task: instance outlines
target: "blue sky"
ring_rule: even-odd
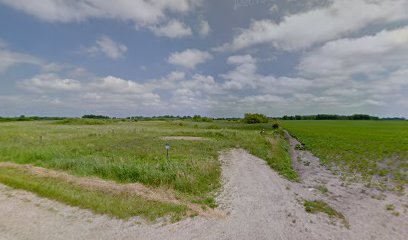
[[[340,114],[364,113],[382,116],[408,116],[408,0],[307,0],[303,1],[283,0],[225,0],[221,1],[185,0],[78,0],[74,1],[62,0],[0,0],[0,116],[34,115],[57,116],[79,116],[92,113],[121,117],[137,115],[191,115],[198,114],[217,117],[240,116],[247,112],[259,112],[272,116],[325,113]]]

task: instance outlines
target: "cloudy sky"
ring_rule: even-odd
[[[198,114],[217,117],[241,116],[246,112],[259,112],[272,116],[325,113],[342,114],[364,113],[382,116],[408,116],[408,0],[160,0],[0,0],[0,116],[34,115],[55,116],[80,116],[84,114],[101,114],[120,117],[139,115],[189,115]]]

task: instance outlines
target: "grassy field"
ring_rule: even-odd
[[[408,121],[282,121],[282,125],[294,136],[304,144],[305,148],[309,150],[319,157],[325,165],[334,169],[334,165],[340,168],[344,173],[351,172],[359,173],[368,180],[375,176],[383,177],[384,180],[390,178],[400,183],[408,183]]]
[[[278,133],[272,130],[271,124],[246,125],[236,122],[219,121],[211,123],[199,123],[188,121],[127,122],[107,120],[93,120],[69,119],[58,121],[11,122],[0,123],[0,162],[12,162],[20,164],[26,164],[63,171],[76,176],[91,176],[123,183],[139,182],[148,186],[174,190],[178,197],[186,201],[213,207],[215,203],[214,196],[220,185],[220,165],[218,157],[220,151],[231,148],[243,148],[255,155],[266,160],[271,167],[290,180],[297,180],[297,173],[292,169],[287,144]],[[29,190],[41,195],[77,206],[91,209],[99,213],[104,213],[123,218],[137,215],[150,219],[168,215],[179,217],[187,212],[185,206],[181,206],[148,201],[127,196],[111,195],[74,186],[69,183],[32,175],[22,171],[3,167],[0,171],[0,182],[13,187]],[[205,138],[201,141],[164,140],[163,136],[193,136]],[[166,160],[165,143],[171,144],[170,161]],[[266,129],[265,134],[259,134],[262,128]],[[81,202],[80,199],[89,199]]]

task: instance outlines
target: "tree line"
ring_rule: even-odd
[[[400,118],[396,117],[392,118],[382,118],[365,114],[342,115],[330,114],[318,114],[316,115],[300,115],[288,116],[286,115],[277,119],[284,120],[405,120],[405,118]]]

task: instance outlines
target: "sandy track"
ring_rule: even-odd
[[[405,212],[398,217],[386,215],[384,208],[377,209],[376,216],[380,213],[390,218],[392,224],[401,222],[395,226],[386,225],[376,230],[378,224],[382,224],[390,219],[369,221],[365,224],[366,218],[372,215],[363,210],[349,218],[348,213],[344,213],[351,224],[351,229],[346,229],[340,221],[333,220],[322,214],[315,215],[306,213],[300,201],[304,198],[309,199],[320,198],[315,191],[310,191],[307,183],[292,183],[283,179],[268,167],[264,161],[249,154],[243,150],[232,150],[222,154],[221,158],[223,169],[222,175],[224,183],[224,187],[218,198],[220,208],[229,213],[226,217],[221,219],[198,217],[187,219],[177,223],[163,226],[162,224],[148,225],[140,222],[136,219],[127,222],[93,214],[89,211],[71,207],[46,199],[39,198],[31,193],[13,189],[0,185],[0,239],[239,239],[373,239],[405,239],[408,235],[407,228],[403,228],[407,220]],[[342,209],[342,203],[335,206]]]
[[[320,165],[320,160],[308,151],[298,151],[294,149],[299,142],[286,133],[286,137],[289,139],[294,166],[301,177],[301,187],[308,190],[313,194],[313,198],[323,200],[345,215],[351,226],[350,231],[346,232],[347,239],[408,239],[408,199],[406,195],[398,194],[394,192],[383,191],[373,188],[367,188],[362,182],[347,183],[343,182],[339,177],[334,175],[324,167]],[[316,186],[327,186],[328,192],[323,194],[316,189]],[[391,204],[395,207],[395,211],[386,211],[386,204]],[[398,211],[398,216],[393,215]],[[338,239],[342,239],[340,235]]]

